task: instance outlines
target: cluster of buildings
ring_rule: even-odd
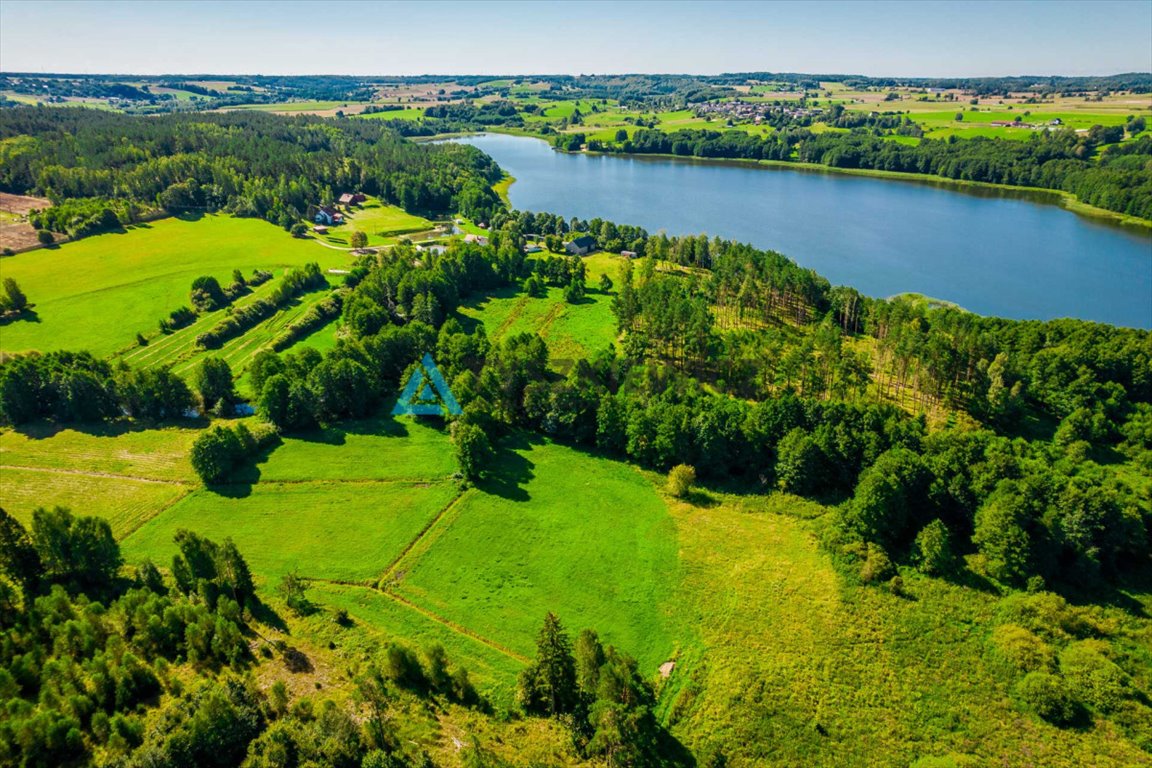
[[[729,101],[720,101],[706,102],[696,106],[695,110],[698,116],[717,116],[729,119],[759,123],[771,116],[782,116],[793,119],[811,118],[820,114],[822,110],[795,105],[777,105],[760,102],[754,103],[736,99]]]
[[[327,227],[342,224],[344,220],[344,215],[336,205],[342,205],[346,208],[366,202],[366,194],[358,193],[344,193],[339,198],[337,204],[318,206],[314,215],[314,230],[320,233],[325,232]]]
[[[1062,125],[1062,120],[1058,117],[1041,124],[1025,123],[1019,116],[1011,121],[997,120],[990,123],[993,127],[1012,127],[1034,129],[1046,129],[1052,127],[1057,127]]]

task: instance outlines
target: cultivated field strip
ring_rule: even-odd
[[[187,487],[172,483],[48,470],[33,470],[5,467],[0,469],[0,505],[26,525],[30,524],[35,508],[68,507],[75,515],[94,515],[107,519],[116,539],[123,539],[183,497],[188,491]]]
[[[196,480],[188,458],[190,447],[200,430],[193,428],[169,427],[161,429],[139,430],[101,424],[86,431],[39,426],[25,429],[0,431],[0,467],[44,469],[95,475],[118,476],[130,479],[188,484]]]

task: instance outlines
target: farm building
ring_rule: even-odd
[[[316,224],[335,225],[343,222],[343,214],[329,206],[320,206],[317,210],[314,220]]]
[[[627,250],[622,250],[620,253],[621,256],[629,259],[633,259],[637,258],[637,254],[635,251]]]
[[[349,205],[360,204],[366,201],[366,196],[361,193],[343,193],[340,197],[338,202],[342,205]]]
[[[313,227],[313,231],[318,234],[323,235],[328,233],[328,227],[322,224],[318,224]]]
[[[478,244],[484,246],[488,245],[489,241],[487,237],[473,234],[467,234],[464,238],[464,242]]]
[[[595,250],[597,246],[595,239],[588,235],[584,235],[573,239],[565,244],[565,249],[568,253],[576,255],[585,255]]]
[[[533,244],[529,244],[524,247],[524,253],[529,254],[538,253],[543,250],[539,245]]]

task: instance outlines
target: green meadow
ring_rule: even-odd
[[[524,656],[532,655],[535,631],[546,612],[554,611],[574,627],[595,627],[605,639],[634,654],[649,675],[686,639],[672,629],[672,593],[678,576],[677,539],[663,503],[649,480],[634,468],[615,461],[588,456],[556,444],[517,439],[503,449],[493,478],[466,494],[411,552],[386,576],[386,588],[462,626],[468,627]]]
[[[533,298],[518,290],[500,290],[489,296],[470,299],[458,310],[466,319],[483,324],[489,339],[496,341],[507,336],[522,333],[536,333],[547,341],[551,360],[573,360],[591,355],[613,343],[616,337],[615,320],[611,310],[611,302],[615,289],[605,294],[599,287],[600,275],[607,274],[616,285],[619,281],[620,256],[600,253],[585,258],[588,292],[579,304],[570,304],[565,299],[561,288],[549,287],[547,297]]]
[[[214,275],[223,285],[230,282],[234,268],[249,276],[255,268],[272,271],[277,278],[288,269],[317,261],[323,269],[347,266],[351,261],[345,253],[322,247],[309,240],[291,238],[285,231],[261,220],[212,215],[192,218],[170,218],[135,226],[122,233],[97,236],[51,248],[22,253],[4,260],[4,276],[16,279],[33,304],[34,318],[6,324],[0,337],[0,351],[9,352],[33,350],[85,349],[103,357],[133,346],[136,334],[155,335],[159,320],[180,306],[188,306],[191,281],[202,275]]]
[[[720,733],[727,743],[744,745],[732,765],[899,765],[1030,764],[1070,768],[1088,764],[1142,765],[1147,756],[1106,721],[1077,730],[1057,728],[1013,708],[1008,677],[989,652],[996,627],[1004,621],[1002,599],[990,591],[904,571],[904,592],[847,584],[819,543],[830,510],[786,494],[734,495],[704,489],[686,503],[666,497],[661,476],[539,438],[515,435],[500,442],[492,474],[472,489],[459,487],[446,433],[433,423],[382,416],[319,432],[289,436],[224,485],[208,489],[192,483],[184,455],[196,428],[109,431],[51,430],[0,433],[3,504],[27,521],[33,504],[60,503],[109,518],[130,564],[147,557],[164,566],[175,552],[171,537],[181,528],[235,541],[248,560],[266,599],[289,617],[293,642],[321,649],[337,663],[355,663],[395,638],[418,648],[440,642],[498,708],[512,706],[516,681],[544,612],[555,610],[573,633],[586,626],[637,658],[640,672],[660,685],[659,715],[676,737],[700,752]],[[1103,607],[1096,620],[1113,652],[1152,659],[1144,624],[1117,608]],[[306,579],[316,614],[292,619],[273,588],[290,571]],[[343,627],[330,620],[337,609],[350,616]],[[490,735],[507,732],[489,722],[478,726]],[[673,661],[666,679],[656,670]]]
[[[394,243],[397,236],[429,230],[433,226],[432,222],[422,217],[410,214],[398,207],[386,204],[375,198],[369,198],[365,203],[345,212],[345,223],[337,227],[330,228],[327,234],[314,236],[320,240],[341,248],[351,248],[351,234],[356,231],[364,232],[368,237],[368,246],[379,246]]]
[[[290,571],[311,578],[345,581],[368,581],[379,575],[416,535],[459,493],[453,483],[372,483],[311,481],[296,483],[263,482],[252,486],[238,485],[196,491],[136,531],[124,541],[125,557],[137,561],[146,557],[167,564],[176,550],[172,538],[179,529],[188,529],[216,539],[231,538],[243,552],[254,573],[271,586]]]

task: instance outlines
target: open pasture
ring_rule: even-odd
[[[130,535],[123,543],[126,561],[133,562],[148,557],[159,563],[168,563],[176,550],[172,538],[179,529],[188,529],[217,540],[232,538],[263,583],[273,586],[284,574],[295,571],[302,577],[343,581],[372,582],[432,519],[459,494],[454,483],[384,483],[324,482],[280,483],[265,482],[250,486],[244,484],[197,490]]]
[[[191,282],[200,275],[211,275],[227,285],[235,268],[249,276],[257,267],[281,275],[286,269],[314,261],[324,269],[348,265],[347,254],[288,236],[283,230],[260,220],[211,215],[191,218],[170,218],[132,227],[126,232],[100,235],[50,249],[41,249],[5,259],[4,276],[15,278],[34,305],[35,319],[14,322],[3,328],[2,351],[88,350],[102,357],[133,345],[136,333],[154,334],[159,320],[180,306],[188,306]]]
[[[554,611],[574,630],[594,626],[604,638],[636,656],[645,674],[651,674],[669,657],[681,638],[672,628],[675,611],[671,596],[679,576],[676,535],[662,500],[647,477],[629,465],[584,454],[554,443],[517,440],[503,448],[492,477],[464,496],[386,577],[391,589],[412,602],[528,657],[532,654],[534,634],[546,612]]]

